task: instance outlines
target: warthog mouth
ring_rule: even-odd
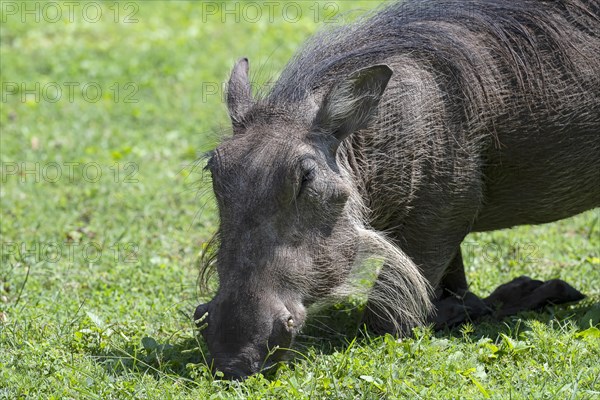
[[[269,377],[275,374],[279,367],[281,361],[268,360],[262,363],[258,362],[253,363],[253,366],[248,366],[248,367],[241,365],[221,366],[221,367],[212,365],[211,368],[213,372],[214,376],[218,378],[217,373],[220,372],[224,380],[231,380],[242,381],[251,376],[259,373],[266,377]]]

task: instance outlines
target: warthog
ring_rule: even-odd
[[[330,296],[352,292],[356,286],[353,278],[366,258],[376,257],[381,267],[369,294],[365,321],[374,331],[400,334],[419,324],[451,325],[486,314],[501,316],[546,304],[577,300],[583,296],[563,281],[540,282],[523,277],[500,287],[486,300],[469,293],[459,246],[469,232],[495,230],[522,224],[546,223],[576,214],[600,205],[600,6],[597,0],[421,0],[387,5],[349,25],[332,28],[316,35],[296,54],[267,93],[256,99],[251,93],[248,59],[240,59],[232,70],[227,91],[227,103],[234,134],[210,154],[206,169],[210,171],[220,219],[214,261],[220,284],[217,294],[209,303],[198,306],[194,317],[207,326],[202,330],[215,366],[229,377],[245,377],[282,360],[306,318],[308,306]]]

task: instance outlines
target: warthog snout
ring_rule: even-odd
[[[245,303],[236,305],[227,298],[218,296],[208,303],[199,305],[194,314],[194,318],[202,328],[201,332],[208,346],[211,358],[207,360],[209,364],[215,370],[221,371],[226,379],[240,379],[258,372],[264,371],[272,367],[278,362],[284,360],[304,317],[304,308],[298,308],[293,315],[282,302],[272,301],[258,301],[253,304]]]

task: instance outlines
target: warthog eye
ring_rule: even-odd
[[[317,172],[317,167],[315,163],[312,159],[306,159],[302,161],[302,173],[300,185],[298,192],[298,197],[306,186],[306,185],[314,180],[316,176]]]
[[[302,184],[304,184],[313,180],[315,180],[314,179],[316,175],[316,168],[313,166],[306,170],[304,172],[302,178]]]

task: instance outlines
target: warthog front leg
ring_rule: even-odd
[[[546,281],[534,280],[526,276],[522,276],[498,287],[486,298],[482,299],[468,291],[460,252],[452,262],[438,292],[439,296],[434,302],[436,313],[429,319],[436,329],[455,326],[466,321],[474,321],[486,315],[490,315],[497,319],[516,314],[522,311],[540,309],[547,305],[568,303],[584,299],[584,295],[567,283],[558,279]]]
[[[484,301],[489,307],[495,310],[493,314],[495,318],[502,318],[522,311],[538,309],[551,304],[562,304],[581,300],[585,297],[583,294],[564,281],[557,279],[550,280],[545,282],[540,280],[534,280],[526,276],[521,276],[508,283],[501,285],[492,292]]]
[[[430,317],[430,322],[434,324],[434,328],[437,330],[447,327],[452,327],[467,321],[474,321],[486,315],[490,315],[492,311],[483,300],[471,292],[468,291],[461,296],[449,296],[435,300],[434,305],[436,309],[436,313]]]
[[[468,286],[465,275],[463,262],[461,253],[459,249],[456,255],[448,267],[437,292],[438,297],[434,300],[435,312],[428,321],[434,324],[435,329],[442,329],[445,327],[451,327],[467,321],[473,321],[485,315],[491,314],[492,310],[483,300],[468,290]]]

